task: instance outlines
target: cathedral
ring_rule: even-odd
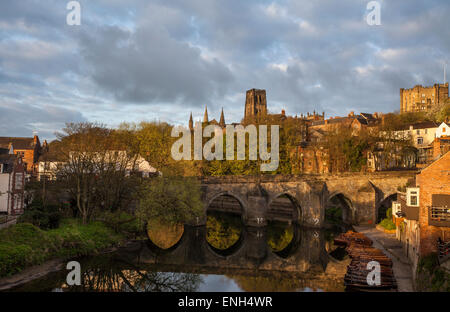
[[[285,110],[281,110],[281,114],[272,114],[268,113],[267,107],[266,90],[260,89],[251,89],[246,92],[246,98],[243,123],[249,122],[260,119],[262,117],[268,116],[276,119],[282,122],[288,119],[294,119],[300,122],[308,122],[324,120],[325,114],[318,114],[315,112],[312,114],[308,113],[307,115],[295,116],[286,116]],[[203,124],[219,125],[222,129],[226,127],[224,112],[222,107],[221,115],[218,123],[216,119],[209,120],[207,106],[205,106],[205,110],[203,118]],[[193,130],[194,124],[191,112],[189,122],[189,129]]]

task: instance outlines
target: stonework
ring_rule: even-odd
[[[267,114],[267,107],[266,90],[252,89],[246,92],[246,97],[245,110],[244,119],[262,116]]]
[[[222,195],[232,196],[241,203],[243,220],[246,225],[255,226],[264,226],[266,222],[269,208],[271,203],[282,195],[288,196],[298,210],[298,219],[294,220],[308,227],[321,227],[324,221],[326,204],[335,196],[341,196],[349,203],[348,212],[349,216],[348,221],[352,224],[374,224],[377,218],[379,205],[389,196],[397,193],[397,188],[405,185],[414,178],[415,172],[399,172],[362,174],[354,173],[335,175],[270,175],[258,177],[244,176],[203,177],[201,181],[205,214],[211,203],[218,197]],[[206,220],[198,220],[196,225],[200,225]]]
[[[418,85],[410,89],[400,89],[400,113],[413,112],[424,112],[431,111],[433,108],[438,107],[446,100],[449,98],[449,84],[447,83],[445,84],[435,84],[430,87],[425,87]]]

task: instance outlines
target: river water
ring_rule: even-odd
[[[342,250],[333,246],[332,240],[336,232],[302,228],[296,225],[284,224],[271,224],[262,228],[254,228],[244,227],[237,232],[228,224],[197,227],[185,226],[182,234],[172,246],[164,249],[151,239],[131,242],[125,247],[111,253],[77,259],[81,266],[81,285],[68,285],[66,280],[69,270],[63,269],[10,290],[11,291],[77,291],[96,292],[100,291],[131,292],[154,291],[187,291],[191,292],[214,291],[220,292],[261,291],[345,291],[343,280],[349,259]]]

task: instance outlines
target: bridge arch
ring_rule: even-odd
[[[351,224],[355,222],[356,218],[356,211],[355,207],[352,202],[352,201],[348,195],[343,192],[339,191],[335,191],[330,194],[327,198],[326,202],[325,203],[325,212],[324,217],[326,214],[326,212],[329,207],[334,203],[338,202],[341,206],[342,210],[342,221],[347,224]]]
[[[295,195],[291,194],[288,190],[283,192],[275,193],[275,194],[271,196],[268,202],[266,214],[265,219],[269,220],[274,217],[271,215],[276,212],[271,210],[272,207],[276,200],[277,200],[284,197],[288,199],[291,205],[292,211],[292,216],[289,221],[292,222],[297,223],[301,223],[302,217],[302,208],[298,200]]]
[[[235,192],[227,191],[221,191],[217,193],[216,193],[208,199],[204,208],[204,214],[206,217],[209,208],[214,201],[222,196],[228,196],[233,198],[239,202],[241,210],[241,216],[243,221],[247,219],[247,213],[248,207],[247,209],[246,201],[242,199],[239,195],[234,193]]]
[[[377,223],[381,221],[383,219],[387,217],[386,214],[387,210],[391,207],[392,207],[392,202],[397,200],[397,191],[386,196],[385,196],[377,203],[376,208]]]

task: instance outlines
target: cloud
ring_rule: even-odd
[[[282,109],[293,115],[315,110],[329,115],[346,115],[350,110],[369,112],[379,111],[388,112],[397,110],[399,105],[399,88],[421,84],[428,85],[442,81],[442,65],[450,53],[450,29],[447,21],[450,14],[450,3],[446,0],[405,0],[391,1],[381,0],[381,26],[368,26],[365,20],[367,0],[324,0],[318,1],[296,0],[227,0],[171,0],[131,0],[126,2],[117,0],[81,1],[82,26],[65,26],[66,2],[57,0],[41,1],[31,0],[17,1],[7,0],[0,3],[0,101],[2,132],[6,135],[29,132],[33,128],[40,128],[42,133],[51,133],[68,120],[90,120],[116,125],[122,121],[165,120],[174,123],[186,123],[191,110],[195,119],[202,117],[204,105],[208,105],[209,117],[218,119],[223,105],[227,122],[239,121],[243,115],[246,89],[263,88],[267,90],[269,110],[277,113]]]

